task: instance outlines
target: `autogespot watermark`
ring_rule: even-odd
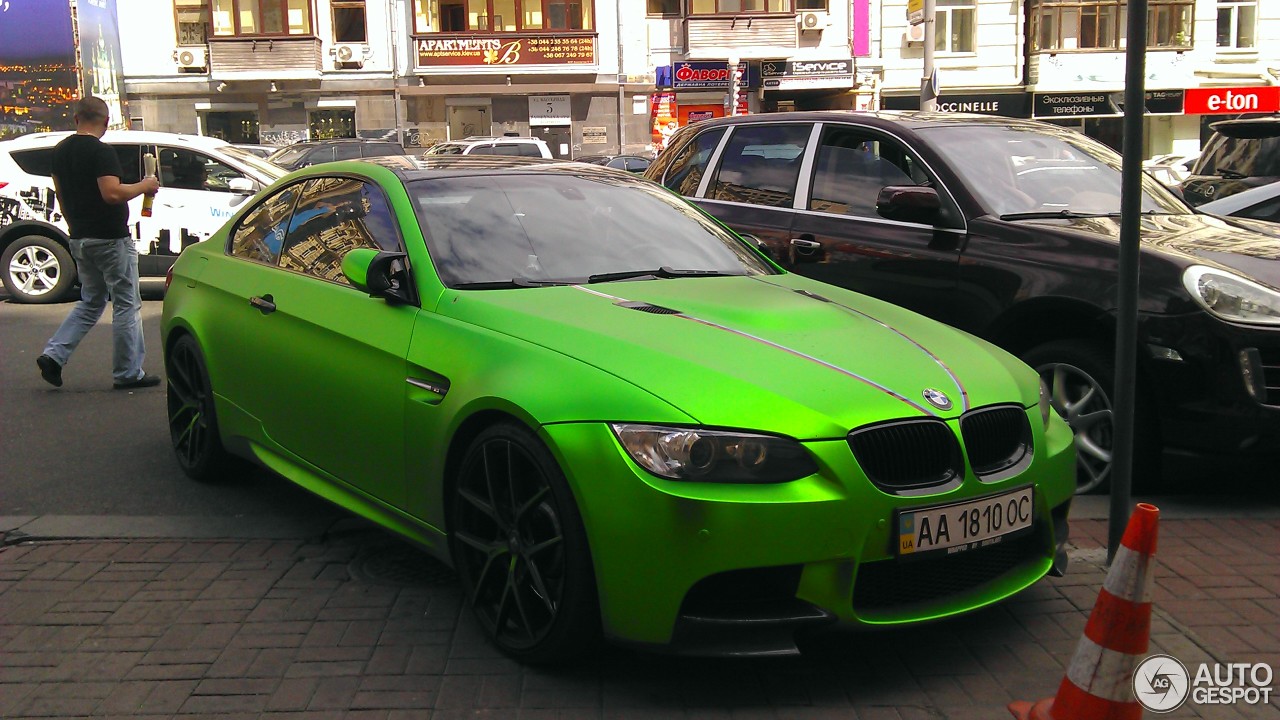
[[[1196,705],[1216,705],[1241,703],[1253,705],[1270,703],[1274,675],[1271,666],[1265,663],[1200,663],[1193,675],[1183,663],[1170,655],[1159,654],[1147,657],[1136,668],[1132,682],[1135,697],[1143,707],[1155,713],[1166,713],[1177,709],[1189,700]]]

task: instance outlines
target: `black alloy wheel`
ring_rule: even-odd
[[[172,445],[179,464],[189,477],[204,482],[216,479],[225,468],[228,455],[222,445],[217,427],[212,390],[203,356],[194,337],[185,335],[177,339],[166,354],[167,396],[168,420]]]
[[[600,623],[595,584],[585,533],[574,499],[554,458],[530,431],[520,426],[502,423],[486,429],[472,442],[464,458],[452,498],[451,549],[467,600],[489,639],[502,651],[525,663],[559,662],[591,652],[600,635]]]

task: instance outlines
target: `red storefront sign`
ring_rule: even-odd
[[[430,38],[414,38],[418,67],[446,65],[498,65],[565,64],[595,64],[595,35],[540,35],[514,36],[510,35]]]
[[[1263,87],[1217,88],[1190,88],[1185,91],[1184,102],[1184,114],[1229,114],[1259,112],[1280,112],[1280,86],[1265,86]]]

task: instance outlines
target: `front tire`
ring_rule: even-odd
[[[554,663],[589,654],[599,642],[600,626],[597,592],[587,539],[575,501],[562,472],[551,453],[526,427],[504,422],[484,430],[472,442],[463,459],[452,498],[450,516],[451,552],[468,602],[489,640],[507,655],[526,663]]]
[[[165,356],[166,374],[168,379],[167,394],[168,419],[172,444],[178,462],[185,474],[197,481],[208,482],[219,479],[225,471],[230,457],[222,445],[216,421],[213,393],[202,353],[194,337],[184,335],[177,339]]]
[[[0,264],[4,269],[2,278],[5,289],[15,301],[30,304],[47,304],[63,301],[71,292],[76,280],[76,267],[74,259],[68,249],[53,239],[39,235],[29,235],[18,238],[9,244],[0,256]]]

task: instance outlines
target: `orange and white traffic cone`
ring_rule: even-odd
[[[1010,703],[1008,708],[1017,720],[1140,720],[1143,711],[1132,690],[1132,676],[1141,656],[1147,652],[1149,644],[1153,566],[1152,559],[1156,550],[1158,507],[1139,502],[1126,527],[1121,546],[1117,551],[1070,665],[1055,697],[1032,703],[1021,701]]]

